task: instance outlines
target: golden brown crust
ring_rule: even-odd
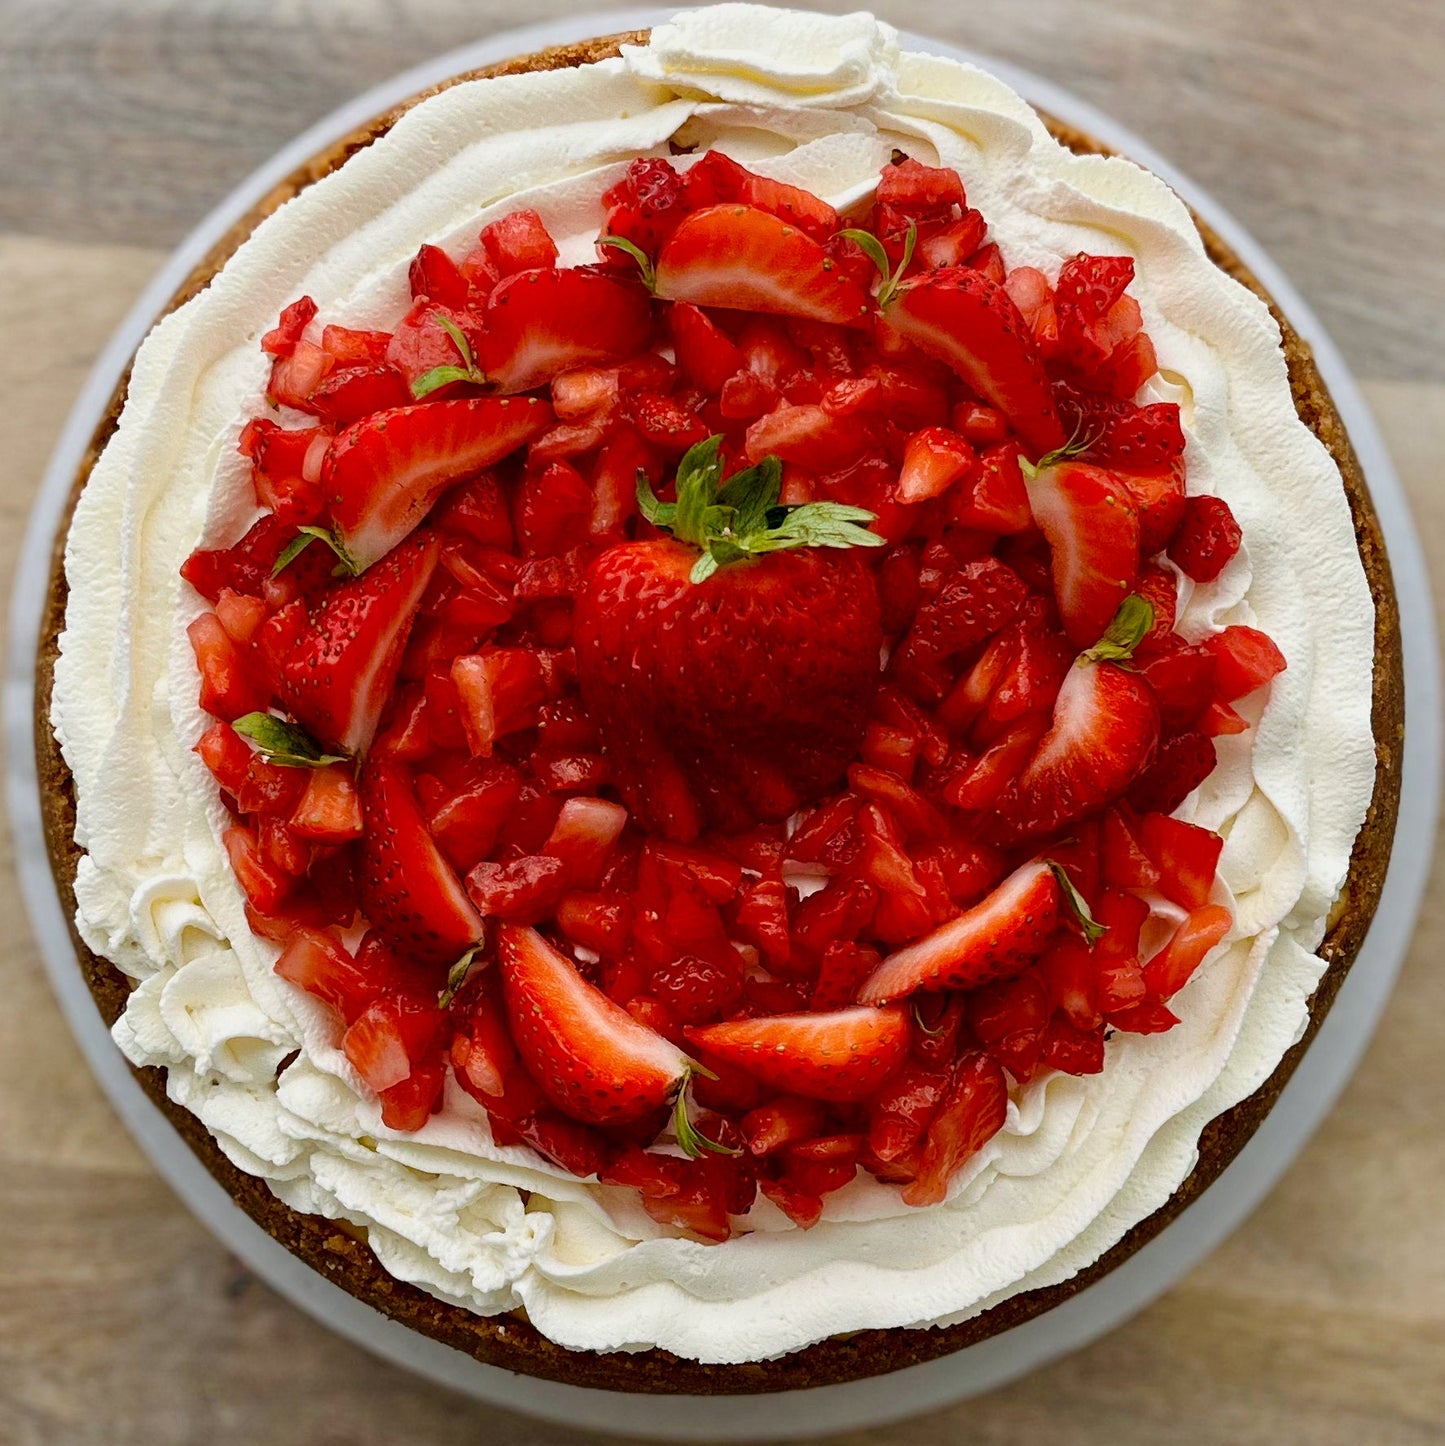
[[[1204,1127],[1195,1168],[1169,1201],[1087,1269],[1060,1285],[1023,1293],[960,1325],[920,1330],[872,1330],[830,1339],[776,1360],[731,1366],[701,1365],[659,1350],[630,1353],[573,1352],[553,1343],[521,1316],[480,1317],[390,1277],[351,1227],[294,1212],[273,1197],[263,1181],[239,1171],[226,1159],[198,1119],[166,1098],[163,1070],[136,1070],[143,1088],[221,1185],[263,1229],[329,1279],[385,1314],[491,1365],[572,1384],[635,1392],[742,1394],[818,1386],[891,1372],[948,1354],[1034,1318],[1106,1275],[1159,1233],[1207,1188],[1241,1150],[1275,1102],[1330,1007],[1362,942],[1380,896],[1394,836],[1403,748],[1404,694],[1397,605],[1381,532],[1359,464],[1309,350],[1253,275],[1221,239],[1195,218],[1210,255],[1219,266],[1261,296],[1279,323],[1297,410],[1340,467],[1377,613],[1373,717],[1377,756],[1376,790],[1320,954],[1328,967],[1312,999],[1309,1027],[1260,1090]],[[192,274],[166,309],[171,310],[203,288],[260,220],[388,130],[410,105],[460,80],[585,64],[616,55],[621,44],[645,42],[644,31],[539,52],[449,81],[405,103],[308,161],[235,225]],[[73,920],[77,849],[72,781],[48,723],[53,673],[67,597],[62,555],[69,513],[55,544],[51,584],[37,655],[37,760],[47,843],[66,915]],[[71,924],[78,960],[104,1019],[114,1023],[130,988],[118,969],[86,948]],[[78,472],[70,509],[118,420],[128,378],[122,378]],[[1055,137],[1078,153],[1105,152],[1092,137],[1045,118]]]

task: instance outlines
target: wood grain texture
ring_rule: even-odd
[[[1088,1350],[973,1404],[848,1442],[1111,1443],[1424,1443],[1445,1441],[1445,1067],[1438,1021],[1445,1017],[1445,887],[1436,887],[1396,997],[1362,1071],[1312,1147],[1246,1227],[1154,1309]],[[237,1266],[171,1196],[123,1134],[69,1039],[24,932],[11,927],[0,951],[0,1375],[0,1442],[47,1443],[334,1442],[554,1442],[575,1436],[477,1407],[380,1364],[313,1325]],[[899,23],[934,29],[1052,75],[1136,128],[1220,196],[1280,258],[1340,338],[1360,375],[1397,382],[1367,388],[1405,475],[1428,552],[1445,567],[1445,492],[1439,486],[1445,367],[1434,343],[1445,317],[1445,209],[1433,149],[1445,131],[1440,14],[1433,4],[1265,6],[1215,0],[1130,7],[1063,0],[978,0],[946,21],[921,3],[880,8]],[[22,521],[51,443],[86,367],[169,244],[242,174],[337,101],[402,66],[521,17],[495,0],[353,0],[346,7],[292,0],[167,4],[154,0],[0,0],[0,381],[8,400],[0,418],[0,576],[10,577]],[[20,917],[8,834],[0,847],[0,918]],[[555,0],[540,0],[525,18],[559,13]]]

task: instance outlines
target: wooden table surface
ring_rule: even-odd
[[[1445,401],[1445,204],[1438,148],[1445,139],[1445,17],[1438,0],[1314,0],[976,0],[956,7],[910,0],[878,7],[890,19],[1032,67],[1114,114],[1216,195],[1282,263],[1340,343],[1386,433],[1437,573],[1445,575],[1445,491],[1439,484]],[[1153,1308],[1093,1346],[1002,1391],[907,1425],[846,1439],[903,1443],[1423,1443],[1445,1438],[1445,904],[1439,869],[1421,928],[1378,1036],[1351,1088],[1284,1182],[1239,1233]],[[356,0],[0,0],[0,577],[9,579],[27,510],[55,435],[92,359],[170,247],[257,163],[344,99],[406,66],[509,25],[572,12],[562,0]],[[125,1135],[68,1036],[23,923],[11,924],[0,949],[0,1441],[22,1443],[367,1443],[560,1442],[572,1434],[486,1409],[377,1362],[295,1311],[224,1252],[168,1191]],[[8,833],[0,844],[0,918],[22,919]]]

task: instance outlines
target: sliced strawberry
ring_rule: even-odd
[[[667,308],[667,319],[679,368],[689,380],[709,393],[720,393],[727,380],[743,369],[745,362],[744,354],[701,309],[686,302],[677,302]]]
[[[407,406],[412,400],[410,389],[400,372],[389,364],[374,367],[350,368],[330,374],[315,389],[310,398],[314,413],[333,427],[345,427],[372,413]],[[296,519],[310,521],[311,517]]]
[[[506,924],[499,933],[499,963],[513,1039],[529,1072],[556,1106],[571,1118],[599,1125],[632,1123],[653,1114],[672,1101],[689,1073],[688,1059],[678,1048],[639,1023],[578,973],[575,967],[532,929]]]
[[[1033,339],[1009,294],[978,271],[967,268],[947,268],[901,284],[887,312],[887,322],[922,351],[950,365],[975,393],[1001,410],[1035,457],[1064,445],[1065,438],[1054,408],[1051,390]]]
[[[248,713],[264,709],[268,701],[266,688],[253,669],[247,656],[235,643],[215,613],[203,612],[188,625],[187,632],[201,677],[199,705],[206,712],[229,723]]]
[[[367,573],[328,592],[295,637],[283,647],[275,646],[293,619],[278,613],[257,635],[262,654],[276,657],[276,697],[322,745],[350,754],[363,753],[370,744],[397,677],[402,652],[420,600],[435,568],[438,548],[434,535],[422,534],[408,540]]]
[[[986,1053],[971,1052],[962,1056],[955,1066],[948,1092],[938,1105],[927,1128],[922,1156],[916,1179],[902,1190],[904,1202],[915,1207],[943,1202],[951,1179],[1004,1125],[1008,1103],[1007,1081],[998,1063]]]
[[[1042,951],[1057,921],[1060,902],[1059,886],[1049,864],[1035,860],[1016,871],[981,902],[914,943],[890,955],[860,989],[859,1000],[870,1005],[901,998],[917,990],[970,989],[1017,974],[1027,967]]]
[[[1098,641],[1139,578],[1139,523],[1130,493],[1115,476],[1087,464],[1066,460],[1024,476],[1031,509],[1050,546],[1054,587],[1065,629],[1076,648],[1088,648]]]
[[[447,967],[478,941],[482,933],[482,920],[424,824],[411,783],[404,769],[392,761],[373,758],[361,774],[361,794],[366,831],[362,846],[360,886],[362,909],[378,933],[397,950],[425,965]]]
[[[294,890],[296,880],[267,860],[262,853],[255,831],[244,825],[238,824],[228,828],[223,837],[223,843],[233,872],[251,907],[260,915],[273,915]]]
[[[567,870],[571,886],[585,888],[595,885],[600,877],[610,852],[627,822],[627,810],[620,805],[601,798],[575,797],[565,802],[544,847],[544,852],[562,861]]]
[[[478,341],[477,359],[489,382],[503,393],[521,392],[547,383],[560,374],[578,367],[621,361],[645,349],[652,336],[652,317],[647,293],[634,283],[589,270],[544,268],[518,272],[502,281],[488,297],[485,334]]]
[[[503,277],[524,271],[555,267],[558,257],[557,247],[536,210],[524,209],[512,212],[483,228],[479,237],[480,246],[498,276]]]
[[[553,420],[550,406],[533,398],[471,398],[397,408],[362,418],[335,438],[323,464],[322,481],[332,522],[350,558],[361,571],[385,555],[420,524],[444,489],[493,464],[541,434]]]
[[[355,329],[329,324],[323,328],[322,347],[335,358],[337,369],[378,366],[384,363],[391,336],[390,332]]]
[[[318,310],[316,302],[309,296],[303,296],[296,301],[286,306],[280,314],[277,326],[264,334],[260,343],[261,351],[277,357],[291,356]]]
[[[388,995],[371,1002],[349,1027],[343,1040],[343,1049],[349,1061],[372,1090],[381,1094],[406,1080],[429,1058],[446,1018],[434,1002],[406,995]]]
[[[201,737],[194,749],[222,788],[233,795],[237,793],[247,773],[253,755],[250,747],[227,722],[215,722]]]
[[[839,1102],[862,1100],[873,1094],[907,1057],[911,1028],[906,1010],[896,1007],[879,1009],[865,1006],[826,1013],[780,1014],[686,1029],[686,1036],[713,1055],[780,1090],[810,1098]]]
[[[1151,761],[1160,735],[1158,709],[1150,688],[1136,675],[1108,662],[1078,664],[1069,670],[1055,704],[1051,725],[1033,758],[1000,798],[996,817],[986,823],[982,834],[988,842],[1015,845],[1050,836],[1121,797]]]
[[[768,212],[783,221],[797,226],[820,243],[826,242],[839,228],[839,219],[833,207],[807,190],[751,172],[721,151],[711,150],[698,159],[687,172],[685,184],[692,210],[708,203],[699,198],[705,196],[718,202],[736,202]]]
[[[377,987],[353,957],[331,934],[311,929],[299,928],[292,931],[274,966],[274,972],[334,1007],[348,1026],[362,1013],[377,995]]]
[[[766,211],[744,205],[720,205],[693,212],[682,221],[661,248],[656,267],[657,295],[674,301],[803,317],[846,325],[861,325],[870,308],[868,293],[831,260],[816,239]]]

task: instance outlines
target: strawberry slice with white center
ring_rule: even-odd
[[[1065,458],[1053,462],[1047,456],[1037,468],[1022,464],[1031,511],[1050,546],[1054,588],[1063,624],[1071,642],[1082,650],[1096,643],[1139,580],[1139,520],[1131,492],[1116,476],[1097,467]]]
[[[688,1038],[722,1064],[733,1066],[775,1088],[806,1098],[848,1103],[870,1097],[903,1063],[909,1051],[911,1029],[907,1012],[901,1007],[860,1006],[827,1013],[785,1014],[734,1020],[685,1030]]]
[[[590,270],[543,268],[518,272],[499,283],[488,298],[485,315],[485,331],[478,343],[477,359],[489,383],[503,393],[521,392],[547,383],[568,370],[626,360],[647,348],[652,336],[652,307],[643,287]]]
[[[404,646],[420,602],[438,560],[438,542],[434,535],[425,532],[410,538],[365,574],[327,592],[293,637],[289,630],[298,623],[292,610],[305,611],[299,601],[274,616],[257,635],[262,655],[276,658],[275,694],[288,711],[325,747],[356,756],[368,749],[395,682]]]
[[[828,256],[821,245],[795,226],[763,210],[741,205],[720,205],[697,210],[683,220],[662,247],[656,263],[656,293],[662,298],[704,306],[757,311],[859,326],[870,311],[870,296]]]
[[[375,930],[395,949],[420,964],[446,969],[478,942],[483,934],[483,921],[425,825],[407,771],[391,760],[372,758],[362,772],[360,787],[365,828],[359,873],[360,906]]]
[[[1040,956],[1058,921],[1061,893],[1054,871],[1048,863],[1035,860],[1018,869],[978,904],[913,943],[887,957],[861,987],[858,998],[865,1004],[879,1004],[902,998],[918,990],[972,989],[1017,975]]]
[[[978,395],[1002,412],[1034,456],[1062,447],[1065,439],[1054,404],[1051,386],[1031,333],[1006,289],[970,267],[944,268],[898,284],[883,312],[889,324],[924,352],[949,365]]]
[[[984,841],[1009,848],[1052,836],[1121,797],[1152,762],[1160,737],[1160,717],[1155,695],[1145,679],[1107,659],[1127,659],[1152,622],[1152,610],[1141,599],[1129,598],[1100,644],[1069,669],[1055,703],[1050,726],[1021,774],[1004,791],[994,816],[980,829]]]
[[[499,931],[499,965],[512,1037],[528,1072],[557,1107],[571,1118],[599,1126],[635,1123],[663,1109],[676,1098],[690,1074],[690,1062],[680,1049],[633,1018],[629,1013],[583,978],[574,965],[531,928],[505,924]]]
[[[500,460],[540,435],[555,421],[550,405],[532,398],[471,398],[396,408],[372,414],[346,428],[333,441],[323,462],[321,480],[334,530],[355,571],[364,571],[420,525],[443,490]]]

